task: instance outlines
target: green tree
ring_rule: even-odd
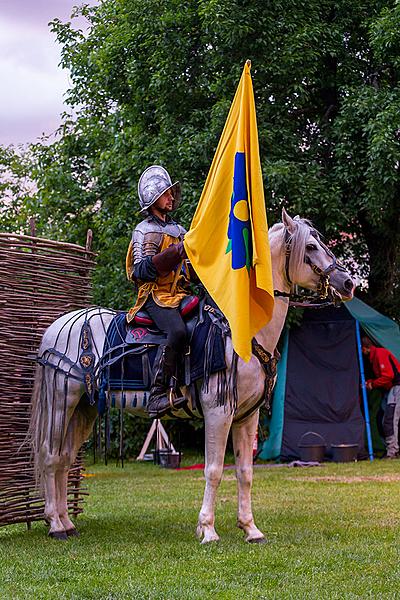
[[[6,147],[0,146],[0,231],[5,232],[17,232],[26,233],[26,225],[29,218],[33,216],[37,202],[36,195],[36,187],[31,177],[32,165],[30,152],[22,150],[18,152],[10,146]]]
[[[312,219],[320,230],[335,242],[337,254],[353,257],[363,275],[368,277],[368,300],[379,309],[399,318],[400,302],[398,297],[400,232],[399,213],[399,80],[400,6],[395,1],[359,0],[316,1],[214,0],[181,1],[173,0],[104,0],[95,8],[83,7],[78,11],[87,17],[89,28],[87,33],[74,29],[71,23],[53,22],[52,27],[62,47],[62,66],[70,70],[72,83],[67,100],[78,116],[65,115],[57,142],[32,147],[33,174],[38,186],[36,210],[41,230],[59,237],[83,241],[87,227],[93,227],[99,256],[96,284],[97,301],[120,307],[128,305],[131,292],[124,282],[124,257],[131,230],[140,218],[135,185],[142,170],[151,163],[160,163],[183,182],[184,200],[177,217],[189,226],[245,60],[251,58],[258,116],[259,134],[270,224],[278,219],[282,207]]]

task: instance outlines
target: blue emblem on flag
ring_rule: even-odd
[[[228,234],[229,242],[225,253],[231,252],[232,256],[232,269],[242,269],[245,265],[248,271],[252,263],[252,242],[246,178],[246,166],[245,153],[241,152],[235,153],[233,187],[233,191],[231,199],[231,207],[229,219]]]

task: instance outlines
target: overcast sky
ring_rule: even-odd
[[[6,145],[33,142],[44,133],[52,134],[60,124],[60,113],[64,110],[63,95],[69,86],[68,72],[59,68],[60,56],[60,48],[47,24],[56,17],[64,21],[69,19],[74,6],[82,4],[82,0],[0,0],[0,144]],[[96,0],[84,0],[89,4],[96,4]]]

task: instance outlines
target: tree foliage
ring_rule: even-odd
[[[30,196],[21,215],[23,219],[28,209],[37,213],[39,228],[52,236],[84,242],[87,227],[93,227],[99,259],[96,281],[97,302],[122,307],[129,305],[130,291],[124,281],[124,257],[131,230],[139,219],[136,187],[141,171],[151,163],[161,163],[183,184],[184,200],[177,218],[189,226],[245,60],[251,58],[269,222],[277,221],[282,207],[312,219],[318,228],[334,241],[337,253],[355,259],[359,272],[368,279],[368,300],[379,309],[399,318],[400,179],[399,174],[400,126],[400,5],[394,1],[374,0],[311,0],[307,3],[290,0],[271,2],[263,0],[102,0],[97,8],[83,6],[77,11],[88,18],[88,33],[74,29],[73,23],[54,20],[52,27],[62,47],[62,66],[70,70],[72,81],[67,100],[77,117],[66,114],[56,142],[32,146],[32,175],[38,186],[35,205]]]
[[[5,232],[26,232],[26,225],[30,217],[32,216],[36,206],[36,188],[31,178],[31,168],[32,166],[30,153],[21,149],[18,153],[11,146],[7,148],[0,146],[0,231]]]

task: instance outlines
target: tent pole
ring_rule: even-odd
[[[359,320],[356,320],[356,328],[357,344],[360,372],[361,385],[362,391],[364,410],[366,429],[368,448],[368,452],[370,461],[374,461],[374,455],[373,453],[372,442],[370,420],[368,402],[366,388],[363,359],[362,355],[362,351]]]

